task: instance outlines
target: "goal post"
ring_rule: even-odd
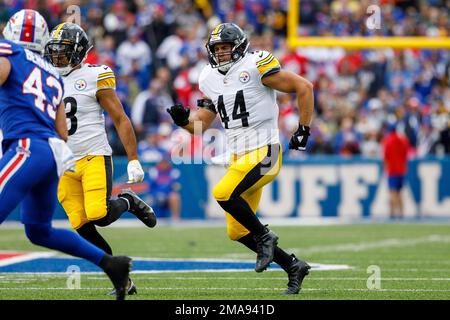
[[[439,49],[450,48],[450,37],[379,37],[381,36],[367,37],[358,36],[352,37],[307,37],[298,35],[299,15],[300,0],[289,0],[287,28],[287,36],[288,45],[292,48],[308,46],[327,47],[339,47],[351,49],[355,49],[386,48],[386,47],[403,49],[408,48],[416,48]]]

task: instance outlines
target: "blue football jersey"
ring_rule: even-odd
[[[53,66],[41,56],[19,45],[7,40],[0,39],[0,57],[6,57],[11,62],[11,70],[9,76],[3,85],[0,86],[0,127],[3,132],[3,139],[36,138],[44,138],[53,137],[57,135],[55,131],[55,121],[56,111],[62,100],[63,94],[63,82],[61,77]]]

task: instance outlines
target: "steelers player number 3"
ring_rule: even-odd
[[[244,97],[243,90],[239,90],[236,94],[233,110],[232,117],[233,120],[241,119],[242,123],[242,127],[249,127],[248,118],[250,113],[246,111],[246,107]],[[225,129],[229,129],[228,124],[230,120],[228,115],[227,115],[225,106],[223,100],[223,95],[218,96],[218,112]]]
[[[66,112],[66,117],[70,120],[71,126],[70,124],[70,128],[68,131],[68,136],[72,135],[76,132],[77,128],[77,123],[78,119],[75,115],[77,111],[77,101],[72,97],[67,97],[63,100],[67,109],[67,107],[71,110],[68,112]]]

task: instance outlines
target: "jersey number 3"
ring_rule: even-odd
[[[232,117],[233,120],[241,119],[242,123],[242,127],[248,127],[249,125],[248,120],[249,114],[246,110],[245,100],[244,99],[243,90],[239,90],[236,94],[233,110]],[[223,95],[218,96],[218,112],[225,129],[229,129],[228,124],[230,120],[228,115],[227,115],[225,106],[223,100]]]
[[[68,136],[73,135],[76,131],[78,127],[78,120],[76,116],[75,117],[77,110],[77,101],[72,97],[65,97],[64,100],[65,106],[70,108],[70,112],[66,112],[66,116],[70,121],[70,128],[68,131]]]

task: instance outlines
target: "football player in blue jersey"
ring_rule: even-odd
[[[4,221],[14,208],[21,203],[21,220],[24,225],[26,235],[32,243],[85,259],[101,267],[110,278],[116,290],[116,297],[119,301],[124,299],[131,263],[131,258],[123,256],[112,257],[75,233],[67,230],[53,228],[51,222],[56,203],[56,194],[59,177],[67,169],[72,153],[63,140],[67,140],[67,130],[63,99],[63,82],[56,69],[42,57],[44,46],[48,38],[48,28],[45,19],[35,10],[21,10],[11,17],[3,32],[5,39],[0,39],[0,128],[3,132],[2,150],[4,155],[0,160],[0,224]]]

